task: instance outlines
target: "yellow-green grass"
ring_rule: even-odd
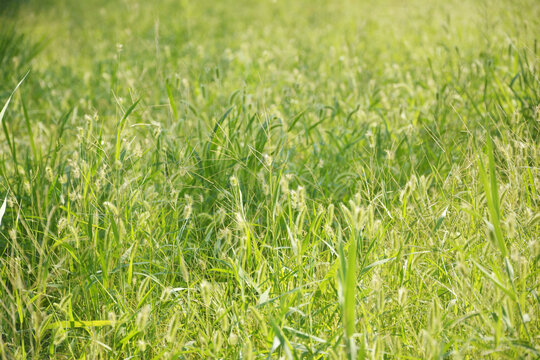
[[[349,0],[247,1],[28,0],[0,2],[0,109],[0,204],[0,279],[0,354],[2,358],[153,359],[246,358],[338,359],[537,358],[540,354],[540,241],[540,92],[539,65],[540,3],[534,0],[500,1],[355,1]]]

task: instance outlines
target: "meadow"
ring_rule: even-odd
[[[536,0],[409,0],[319,0],[141,1],[5,0],[0,2],[0,353],[1,359],[256,359],[263,358],[298,359],[532,359],[540,357],[540,48],[540,3]]]

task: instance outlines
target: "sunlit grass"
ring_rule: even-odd
[[[13,1],[0,10],[0,104],[0,295],[0,353],[3,358],[142,358],[146,359],[221,358],[535,358],[540,356],[539,288],[540,230],[540,87],[537,38],[540,27],[540,5],[535,1],[378,1],[171,1]]]

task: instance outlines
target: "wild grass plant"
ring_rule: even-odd
[[[159,359],[239,358],[334,359],[535,358],[540,356],[539,288],[540,232],[540,93],[539,64],[540,4],[533,0],[503,1],[318,1],[185,1],[26,1],[0,4],[0,140],[0,353],[2,358]]]

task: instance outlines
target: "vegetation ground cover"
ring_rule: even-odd
[[[407,358],[537,358],[540,354],[539,290],[540,230],[540,91],[539,66],[540,2],[532,0],[504,1],[357,1],[347,0],[247,1],[29,0],[0,2],[0,188],[0,353],[3,358],[160,359],[233,358]]]

